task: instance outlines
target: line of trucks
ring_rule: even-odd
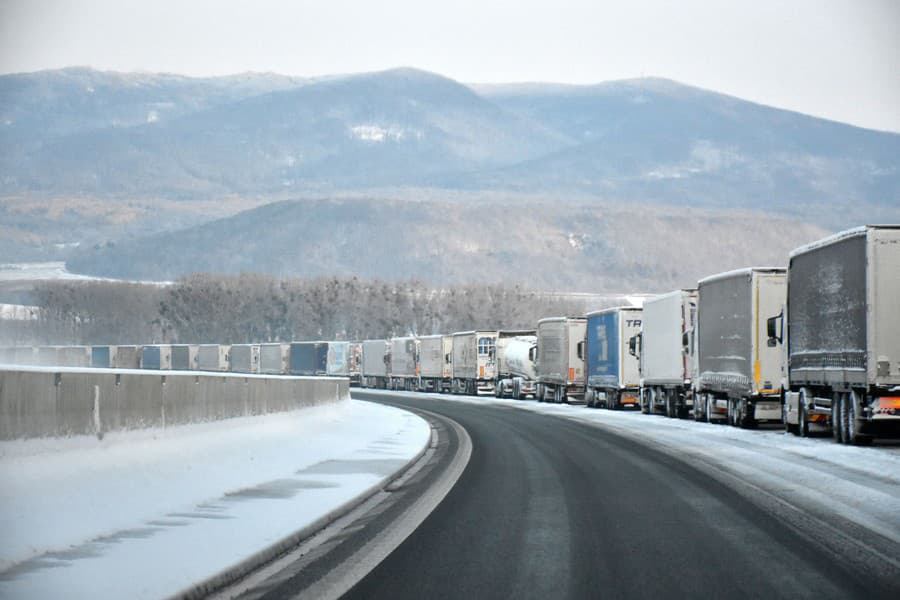
[[[695,288],[678,290],[646,299],[642,307],[614,307],[579,316],[543,318],[533,330],[476,330],[443,335],[411,336],[356,342],[297,342],[286,344],[57,348],[0,348],[0,362],[25,363],[17,353],[31,351],[41,365],[40,352],[57,352],[57,365],[195,369],[289,374],[348,376],[352,384],[372,388],[536,399],[541,402],[584,403],[589,407],[622,408],[750,428],[761,422],[780,422],[790,432],[806,437],[813,430],[830,431],[837,442],[863,445],[878,436],[900,436],[900,226],[864,226],[832,236],[792,251],[787,268],[752,267],[701,278]],[[92,361],[88,364],[73,364],[73,354]]]

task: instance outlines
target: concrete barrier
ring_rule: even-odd
[[[0,440],[78,435],[102,436],[104,432],[171,426],[294,410],[299,408],[335,402],[349,398],[349,379],[334,377],[299,377],[170,371],[166,372],[116,369],[59,369],[35,367],[0,368]]]

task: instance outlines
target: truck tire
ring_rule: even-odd
[[[650,389],[642,388],[640,393],[641,405],[641,412],[644,414],[650,414]]]
[[[852,390],[847,397],[847,408],[842,417],[846,422],[845,427],[846,443],[859,446],[871,445],[872,441],[872,437],[862,433],[862,428],[863,422],[861,416],[860,403],[860,399],[856,391]]]
[[[842,417],[844,409],[844,394],[835,391],[832,398],[831,420],[832,434],[833,440],[837,443],[844,443],[843,421]]]
[[[712,394],[708,393],[704,395],[705,405],[705,412],[706,422],[712,424],[714,421],[712,417],[714,399]]]
[[[695,422],[701,422],[705,420],[705,416],[704,412],[705,406],[705,397],[701,394],[695,393],[694,397],[694,401],[693,412]]]
[[[804,438],[809,436],[809,425],[805,398],[806,400],[806,392],[805,394],[806,387],[801,392],[799,404],[798,429],[799,436]]]
[[[787,416],[788,410],[787,401],[786,397],[782,397],[782,420],[785,433],[790,433],[794,435],[798,435],[799,430],[796,425],[791,425],[788,420]]]
[[[674,418],[674,412],[672,399],[672,395],[670,390],[665,390],[665,406],[666,416],[669,418]]]

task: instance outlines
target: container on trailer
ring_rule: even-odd
[[[115,364],[115,359],[116,347],[108,345],[96,345],[91,347],[91,361],[90,366],[94,368],[112,368]]]
[[[536,362],[537,382],[536,394],[539,401],[565,402],[583,400],[585,385],[585,368],[584,351],[586,327],[586,319],[582,317],[555,317],[543,319],[538,322],[537,337],[537,358]]]
[[[202,344],[198,346],[197,355],[197,369],[203,371],[227,371],[229,368],[229,358],[230,346],[223,344]]]
[[[363,387],[379,388],[384,389],[387,385],[390,373],[389,369],[390,363],[390,343],[385,340],[368,340],[361,343],[361,375]]]
[[[641,402],[644,412],[663,413],[670,417],[685,417],[693,407],[691,337],[695,329],[697,293],[695,289],[675,290],[644,301],[643,307],[640,342],[637,346],[639,357],[641,381]]]
[[[115,353],[110,355],[111,365],[114,368],[129,369],[136,369],[140,368],[141,352],[141,346],[133,345],[118,345],[116,349]]]
[[[440,391],[443,374],[444,361],[443,354],[443,335],[431,335],[418,338],[419,348],[418,352],[419,360],[419,366],[420,388],[424,391]]]
[[[414,390],[418,387],[418,340],[412,336],[406,337],[398,337],[390,339],[391,373],[391,385],[392,389]]]
[[[91,367],[91,346],[64,346],[59,348],[58,353],[59,366],[72,367]]]
[[[311,341],[309,342],[292,342],[290,345],[290,371],[291,375],[313,376],[327,375],[327,365],[328,343],[320,341]]]
[[[452,347],[452,378],[451,391],[455,393],[475,394],[493,394],[497,370],[496,355],[496,343],[498,335],[498,331],[486,331],[480,330],[476,331],[454,333]]]
[[[260,352],[259,365],[259,372],[266,374],[287,374],[290,369],[290,344],[280,343],[265,343],[259,345]]]
[[[350,342],[340,341],[328,341],[327,346],[326,371],[328,375],[348,377],[350,374],[351,350],[351,346]]]
[[[635,408],[639,406],[640,396],[640,378],[639,363],[632,339],[637,339],[641,329],[642,309],[634,307],[615,307],[588,313],[586,325],[586,398],[588,406],[602,405],[611,409],[626,407]]]
[[[868,443],[877,435],[900,435],[900,274],[900,225],[858,227],[797,249],[790,254],[786,323],[777,318],[769,320],[769,344],[786,343],[788,390],[784,395],[785,426],[796,433],[807,434],[810,423],[831,426],[836,441],[859,444]]]
[[[192,345],[180,344],[171,346],[171,368],[174,370],[186,371],[187,370],[196,370],[197,367],[198,345]]]
[[[708,419],[725,418],[733,425],[750,426],[761,420],[781,420],[782,369],[784,360],[782,349],[767,345],[767,318],[780,314],[786,298],[786,269],[757,267],[737,270],[708,277],[698,283],[697,334],[697,373],[694,379],[695,397],[695,417]]]
[[[230,362],[229,371],[239,373],[259,373],[260,348],[258,344],[235,344],[231,346],[229,354]]]
[[[13,363],[20,365],[31,365],[36,364],[36,355],[37,349],[31,346],[18,346],[14,348],[13,359]]]
[[[170,345],[150,345],[141,347],[141,351],[140,368],[152,370],[170,370],[172,367],[172,354]]]
[[[37,348],[35,356],[36,364],[40,366],[60,366],[59,354],[60,346],[41,346]]]

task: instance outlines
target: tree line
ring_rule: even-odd
[[[16,324],[16,342],[38,344],[254,343],[325,339],[348,340],[377,339],[414,334],[425,335],[477,329],[534,329],[540,317],[582,314],[584,302],[506,285],[463,285],[437,289],[418,280],[399,282],[361,280],[356,277],[326,277],[310,279],[280,279],[261,274],[217,275],[197,272],[166,286],[112,281],[50,281],[37,284],[32,294],[40,309],[34,322]],[[10,332],[0,332],[0,341],[10,343]]]

